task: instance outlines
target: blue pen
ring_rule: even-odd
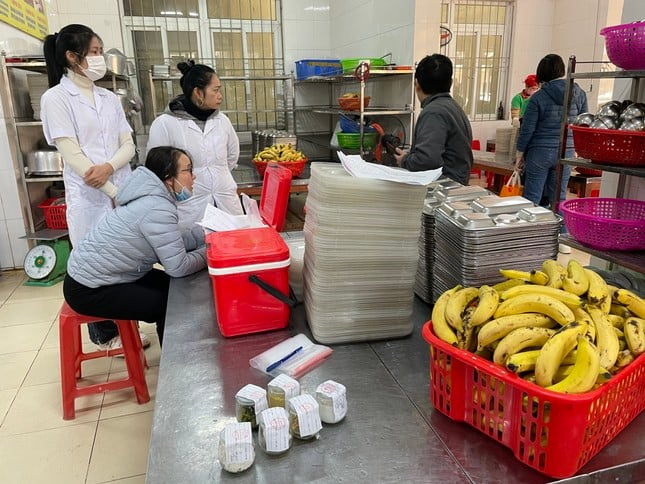
[[[268,373],[275,369],[285,362],[290,359],[303,349],[303,346],[299,346],[294,350],[290,353],[284,357],[268,366],[266,370],[267,374]]]

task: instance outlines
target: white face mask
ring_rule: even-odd
[[[104,77],[107,71],[105,59],[102,55],[96,55],[92,56],[87,56],[86,58],[88,65],[87,69],[81,67],[82,70],[86,77],[92,81],[96,81]]]

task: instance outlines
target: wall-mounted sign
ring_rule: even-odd
[[[42,40],[48,35],[48,25],[44,1],[46,0],[0,0],[0,21],[4,22],[32,36]]]

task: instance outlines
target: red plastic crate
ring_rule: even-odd
[[[430,320],[423,328],[423,336],[430,346],[430,398],[436,409],[454,420],[465,422],[511,449],[517,459],[536,470],[553,478],[565,478],[573,475],[604,447],[645,408],[645,353],[609,381],[596,390],[578,395],[569,395],[549,391],[525,380],[501,367],[470,352],[458,349],[435,337]]]
[[[49,198],[37,206],[42,209],[43,209],[45,217],[45,221],[48,228],[53,229],[67,229],[68,227],[66,219],[66,206],[64,197],[57,197],[53,198]],[[55,205],[53,204],[61,199],[64,202]]]

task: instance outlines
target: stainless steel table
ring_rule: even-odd
[[[415,331],[409,338],[379,342],[336,345],[330,359],[300,379],[303,391],[312,392],[320,382],[333,378],[347,386],[348,416],[337,425],[324,425],[318,441],[296,441],[287,454],[277,457],[269,457],[256,444],[256,458],[253,466],[242,474],[230,474],[222,470],[217,457],[219,432],[235,415],[234,394],[248,382],[265,387],[270,378],[249,366],[248,359],[294,334],[304,333],[311,337],[301,305],[293,311],[289,329],[227,339],[220,335],[215,318],[211,285],[206,270],[189,277],[172,280],[148,461],[147,483],[205,483],[222,482],[279,484],[288,483],[450,483],[521,482],[527,484],[549,482],[547,478],[516,460],[509,449],[464,424],[454,422],[433,409],[429,399],[429,350],[419,330],[428,317],[431,308],[417,298],[414,311]],[[569,482],[641,482],[645,473],[645,415],[641,415]]]

